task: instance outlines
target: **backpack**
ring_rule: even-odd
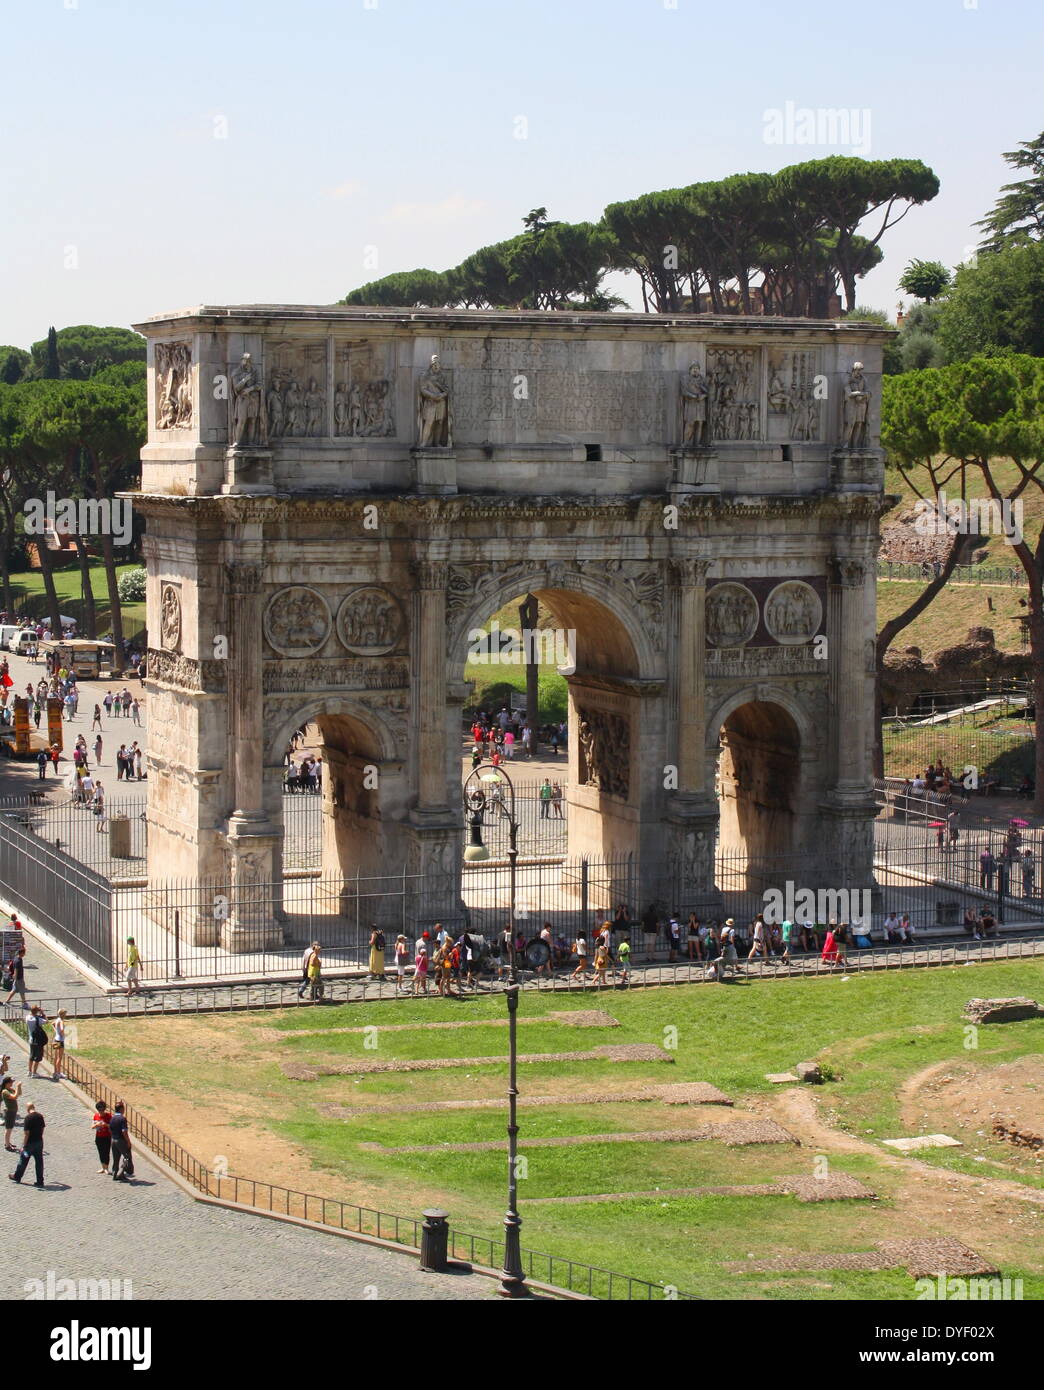
[[[374,941],[374,949],[382,952],[385,948],[385,937],[383,932],[379,931],[376,934]]]

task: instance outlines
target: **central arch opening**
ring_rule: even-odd
[[[468,773],[478,752],[488,759],[495,750],[515,785],[520,825],[519,848],[522,855],[601,858],[626,856],[637,852],[640,826],[638,654],[624,624],[604,603],[576,590],[538,587],[515,595],[485,615],[468,633],[468,657],[462,674],[472,688],[464,704],[462,774]],[[494,827],[491,852],[506,851],[506,829]],[[532,656],[537,680],[527,680],[527,655]],[[483,727],[490,732],[485,739],[476,737]]]
[[[800,814],[801,736],[794,718],[781,706],[771,702],[753,701],[740,705],[725,718],[719,730],[718,790],[720,801],[719,847],[723,856],[745,864],[747,887],[756,888],[765,876],[772,877],[773,862],[796,852]]]

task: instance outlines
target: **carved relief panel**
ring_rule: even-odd
[[[269,600],[264,617],[264,633],[270,648],[284,656],[310,656],[318,652],[327,640],[331,629],[330,610],[324,597],[316,590],[306,586],[292,586],[279,591]]]
[[[711,417],[710,436],[712,440],[758,440],[763,438],[761,414],[761,349],[740,349],[708,348],[707,353],[707,379],[710,387]]]
[[[193,422],[193,392],[191,368],[191,346],[188,342],[158,343],[155,350],[155,416],[157,429],[189,428]]]
[[[817,378],[819,374],[818,353],[812,349],[790,350],[772,349],[768,356],[768,383],[767,400],[769,420],[768,434],[771,439],[785,439],[797,441],[815,441],[821,438],[821,406]]]
[[[626,715],[615,714],[604,710],[577,707],[577,720],[579,751],[579,781],[581,785],[591,787],[609,795],[627,800],[630,789],[630,722]]]
[[[265,398],[269,439],[322,437],[326,434],[326,343],[296,343],[283,341],[269,344],[266,350],[267,370]]]
[[[339,437],[393,437],[396,431],[391,345],[363,342],[337,345],[335,355],[334,432]]]

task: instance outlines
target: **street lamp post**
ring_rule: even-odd
[[[483,844],[481,832],[485,811],[492,807],[495,813],[507,819],[509,831],[509,907],[508,946],[509,982],[506,990],[509,1030],[508,1142],[508,1208],[504,1219],[505,1251],[499,1294],[510,1299],[529,1297],[521,1256],[520,1236],[521,1220],[518,1212],[517,1033],[517,1016],[519,993],[515,931],[517,849],[518,822],[515,813],[514,786],[505,770],[491,765],[487,772],[480,763],[463,783],[463,798],[471,829],[465,857],[469,862],[481,862],[489,857],[489,851]],[[488,800],[481,783],[506,784],[509,795],[508,805],[499,797]]]

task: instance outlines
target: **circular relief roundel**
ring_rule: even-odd
[[[811,586],[801,581],[794,580],[781,582],[770,593],[765,603],[765,624],[770,633],[781,645],[797,645],[806,643],[812,639],[818,631],[822,617],[822,603],[819,596]]]
[[[732,582],[715,584],[708,592],[706,599],[706,628],[708,641],[712,646],[722,648],[744,646],[757,631],[759,619],[758,603],[751,591],[744,585]]]
[[[331,625],[330,611],[325,599],[318,591],[306,586],[290,586],[273,595],[267,606],[264,617],[264,633],[269,645],[283,656],[307,656],[318,652],[329,636]]]
[[[180,642],[182,617],[180,596],[177,588],[171,584],[164,584],[161,593],[161,618],[160,627],[162,647],[168,650],[176,650]]]
[[[363,587],[350,592],[342,602],[337,617],[337,630],[341,641],[348,650],[358,655],[381,655],[393,650],[402,635],[404,624],[402,611],[395,597],[387,590],[377,587]]]

